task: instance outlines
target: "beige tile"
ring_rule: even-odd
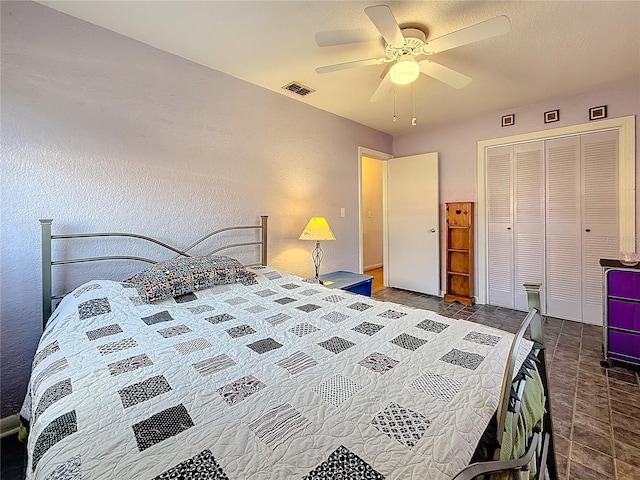
[[[578,347],[569,347],[571,348],[564,347],[558,343],[554,351],[554,361],[563,360],[571,361],[572,362],[577,363],[580,356],[580,351]]]
[[[630,366],[625,366],[625,364],[614,361],[612,366],[609,369],[609,371],[618,372],[623,373],[621,374],[636,375],[638,372],[634,369],[630,368]]]
[[[572,424],[570,419],[566,420],[561,418],[559,418],[554,415],[552,418],[552,422],[553,428],[554,433],[568,438],[570,437]]]
[[[603,329],[601,326],[587,324],[583,324],[583,338],[586,336],[594,338],[602,339],[602,335]]]
[[[599,363],[600,357],[593,358],[588,356],[585,356],[583,351],[580,356],[579,367],[579,372],[587,372],[595,376],[606,378],[607,374],[606,369],[602,368]]]
[[[628,370],[617,370],[613,369],[609,369],[608,374],[609,378],[613,378],[620,381],[635,385],[638,385],[638,381],[636,375],[632,372]]]
[[[591,398],[587,397],[588,398],[576,398],[575,410],[605,422],[609,422],[609,410],[608,403],[599,397],[595,397]]]
[[[577,322],[573,321],[565,320],[562,327],[561,333],[570,336],[576,336],[580,337],[582,333],[583,325],[581,322]]]
[[[581,343],[580,337],[577,337],[573,335],[562,332],[558,337],[558,348],[570,349],[579,348]]]
[[[608,476],[613,477],[615,473],[613,458],[603,453],[582,445],[572,441],[569,474],[571,479],[575,478],[572,473],[574,462],[576,462],[584,466]]]
[[[565,457],[569,455],[570,442],[568,438],[554,433],[554,445],[556,453]]]
[[[634,417],[630,417],[625,414],[618,412],[612,411],[612,422],[613,426],[620,427],[632,431],[636,432],[640,432],[640,418]]]
[[[583,331],[581,344],[583,348],[587,348],[594,351],[598,351],[602,354],[602,346],[603,338],[601,334],[597,335],[585,335]]]
[[[587,368],[582,368],[585,366],[585,362],[579,362],[578,382],[607,386],[607,381],[606,370],[598,366],[598,370],[591,370]]]
[[[614,425],[613,429],[614,433],[614,439],[621,442],[629,445],[636,448],[636,449],[640,449],[640,437],[637,430],[635,430]]]
[[[615,479],[615,472],[609,475],[603,475],[603,473],[593,470],[577,462],[572,461],[570,467],[569,478],[572,480],[594,480],[611,479]]]
[[[571,379],[564,379],[566,378],[559,379],[559,374],[553,371],[548,372],[552,379],[549,381],[550,387],[551,392],[557,392],[572,397],[575,395],[576,387],[576,382]]]
[[[591,363],[593,366],[597,366],[601,368],[600,365],[600,361],[603,360],[603,354],[599,351],[595,351],[588,349],[582,348],[580,354],[580,360],[582,361]]]
[[[615,444],[616,458],[626,463],[636,467],[640,468],[640,450],[626,443],[616,440],[615,439]]]
[[[636,480],[640,479],[640,468],[626,463],[617,459],[615,460],[617,475],[617,480]]]
[[[589,416],[582,412],[576,411],[574,414],[573,423],[574,427],[578,426],[583,428],[595,434],[600,435],[611,437],[612,433],[611,425],[607,422],[599,420]]]
[[[553,417],[559,419],[565,420],[571,422],[573,418],[573,409],[560,405],[557,405],[553,410]]]
[[[574,445],[577,443],[595,450],[609,456],[613,456],[613,449],[612,447],[613,441],[610,435],[603,435],[596,433],[588,427],[578,425],[574,423],[573,428],[572,440]]]
[[[568,462],[567,457],[564,456],[560,454],[556,454],[556,458],[558,475],[559,480],[566,480],[567,478],[567,470]]]
[[[606,385],[598,384],[587,381],[581,381],[579,380],[577,384],[577,394],[578,398],[588,398],[594,396],[599,397],[601,402],[608,402],[609,389]]]
[[[611,397],[611,407],[612,411],[619,412],[625,415],[637,418],[640,418],[640,404],[636,403],[634,406],[633,403],[622,402]]]
[[[609,377],[609,384],[610,388],[630,393],[640,393],[640,387],[637,385],[631,384],[627,382],[623,382],[614,378]]]
[[[629,406],[637,408],[637,409],[633,415],[634,416],[640,417],[640,408],[637,407],[640,406],[640,391],[636,392],[625,392],[621,390],[611,389],[610,393],[610,397],[613,402],[618,402],[626,404]]]

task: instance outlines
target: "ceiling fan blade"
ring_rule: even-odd
[[[376,102],[380,100],[387,95],[393,86],[393,81],[392,83],[390,75],[387,71],[387,73],[382,79],[376,90],[370,100],[370,102]]]
[[[371,32],[371,29],[353,29],[349,30],[338,30],[318,32],[315,35],[316,44],[320,47],[330,47],[348,45],[352,44],[377,41],[379,43],[379,37]]]
[[[453,87],[459,89],[464,87],[469,84],[472,80],[470,77],[427,59],[419,62],[421,72]]]
[[[380,57],[382,58],[375,58],[355,61],[325,66],[319,67],[315,69],[318,74],[322,74],[346,69],[365,66],[375,65],[379,65],[390,61],[389,59]]]
[[[388,6],[384,5],[366,7],[364,10],[367,15],[383,37],[386,43],[396,48],[402,48],[405,43],[405,39],[391,10]]]
[[[509,18],[503,15],[493,18],[434,39],[425,43],[422,48],[423,54],[432,54],[437,53],[468,44],[501,35],[510,32],[511,28],[511,24]]]

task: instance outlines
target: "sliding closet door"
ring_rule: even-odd
[[[489,304],[513,308],[514,302],[513,235],[512,214],[513,192],[512,170],[513,146],[492,148],[487,151],[487,196],[488,242]]]
[[[542,310],[549,316],[597,324],[602,323],[602,272],[598,261],[602,258],[616,258],[618,251],[618,130],[557,138],[487,149],[488,280],[490,304],[527,310],[527,299],[522,284],[526,282],[542,282]]]
[[[580,159],[580,136],[564,137],[545,141],[546,172],[546,313],[550,316],[573,320],[580,320],[582,307],[582,286],[581,277],[582,253],[580,183],[581,176]]]
[[[514,185],[513,229],[514,262],[515,270],[514,297],[514,309],[528,311],[527,295],[522,284],[528,282],[542,283],[544,288],[545,236],[545,212],[544,193],[545,189],[544,174],[544,141],[514,145],[513,169]],[[543,302],[542,311],[546,308]]]
[[[582,250],[583,254],[582,279],[582,321],[589,323],[602,324],[602,270],[599,264],[599,258],[618,258],[618,131],[603,132],[581,135],[582,163],[581,186],[583,199],[582,218]]]

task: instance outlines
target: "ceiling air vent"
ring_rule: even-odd
[[[293,81],[281,88],[288,90],[300,96],[305,96],[311,93],[315,92],[315,90],[298,82]]]

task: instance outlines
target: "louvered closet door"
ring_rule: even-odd
[[[580,191],[580,136],[565,137],[545,141],[546,171],[546,311],[549,316],[573,320],[581,320],[581,273],[582,257]]]
[[[487,154],[487,206],[488,228],[488,244],[489,304],[513,308],[514,304],[513,248],[512,219],[512,169],[513,147],[508,146],[488,149]]]
[[[582,279],[582,297],[583,301],[582,320],[587,323],[602,324],[603,315],[602,308],[602,270],[599,264],[599,258],[617,258],[618,246],[618,131],[610,131],[583,135],[581,139],[582,157],[582,176],[581,174],[583,200],[582,217],[582,250],[583,254]]]
[[[545,210],[544,197],[545,184],[544,179],[544,141],[514,145],[513,171],[514,186],[513,233],[515,273],[514,291],[515,299],[515,308],[524,311],[528,310],[527,296],[523,284],[527,282],[542,283],[544,292],[545,236],[545,225],[544,214]],[[543,313],[545,309],[544,302],[542,308]]]

